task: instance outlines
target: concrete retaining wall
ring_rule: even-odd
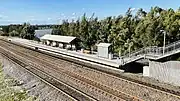
[[[164,82],[169,83],[180,86],[180,62],[178,61],[170,61],[163,63],[151,61],[149,63],[149,76]]]

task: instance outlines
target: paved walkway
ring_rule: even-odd
[[[180,44],[179,40],[178,43],[167,45],[166,50],[168,50],[165,54],[164,55],[160,54],[155,54],[156,52],[155,53],[151,52],[153,50],[153,51],[158,49],[162,47],[151,48],[147,48],[148,49],[146,53],[146,49],[141,53],[139,50],[140,53],[139,53],[135,55],[131,54],[133,55],[131,57],[125,56],[124,58],[120,59],[119,58],[115,59],[111,59],[101,58],[96,55],[98,54],[86,54],[81,52],[73,51],[56,47],[49,46],[39,43],[35,41],[23,39],[17,38],[11,38],[12,41],[15,42],[34,48],[36,45],[39,49],[44,50],[46,50],[48,53],[47,49],[48,50],[52,52],[60,53],[66,55],[72,56],[77,58],[92,61],[98,63],[103,64],[114,67],[118,68],[120,65],[124,65],[144,58],[147,59],[157,60],[174,54],[180,53]],[[172,48],[173,46],[174,48],[173,50],[169,50],[170,49]]]
[[[60,53],[66,55],[75,57],[83,59],[88,60],[99,63],[111,66],[118,68],[121,63],[119,62],[121,62],[120,59],[111,59],[113,60],[98,57],[96,54],[86,54],[81,52],[73,51],[65,49],[62,49],[58,47],[54,47],[45,45],[37,42],[35,41],[23,39],[17,38],[11,38],[11,41],[14,42],[19,43],[23,45],[30,46],[28,47],[32,47],[34,48],[35,46],[42,50],[48,50],[52,52]]]

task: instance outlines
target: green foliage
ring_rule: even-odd
[[[2,31],[0,31],[0,36],[5,36],[5,33]]]
[[[30,40],[34,39],[35,30],[32,26],[31,27],[29,23],[24,23],[22,26],[22,31],[21,29],[20,36],[21,38],[30,39]]]
[[[35,101],[35,98],[31,97],[30,98],[24,90],[20,90],[14,89],[14,88],[17,83],[17,81],[9,77],[4,75],[3,72],[1,65],[0,63],[0,101]]]
[[[34,40],[34,34],[36,27],[35,26],[31,26],[29,23],[25,23],[22,25],[16,25],[2,26],[3,30],[2,29],[3,33],[0,32],[0,35],[5,36],[19,37],[32,40],[33,38]]]
[[[52,28],[54,29],[52,34],[57,35],[61,35],[74,36],[80,39],[81,39],[81,47],[91,50],[96,50],[95,48],[96,44],[100,43],[101,42],[111,43],[113,45],[112,49],[114,53],[126,54],[130,51],[136,50],[143,47],[154,46],[162,46],[163,44],[163,35],[164,33],[160,30],[163,30],[167,32],[166,39],[167,44],[175,41],[180,40],[180,8],[176,11],[170,8],[171,9],[165,9],[155,6],[157,7],[152,7],[150,11],[148,12],[144,11],[141,7],[137,12],[133,12],[131,8],[128,9],[124,16],[120,15],[116,17],[108,17],[102,20],[98,20],[98,18],[94,17],[94,13],[90,18],[87,18],[85,13],[81,18],[76,21],[72,20],[73,21],[63,20],[61,25],[42,25],[37,27],[42,28]],[[12,36],[18,36],[23,38],[32,39],[34,38],[33,33],[34,35],[34,30],[37,26],[34,27],[27,23],[26,23],[22,25],[18,25],[14,26],[12,25],[3,28],[4,34],[7,35],[7,33]]]
[[[9,35],[10,36],[19,36],[19,33],[15,30],[14,30],[10,32]]]
[[[58,31],[57,35],[68,35],[75,36],[81,39],[82,41],[82,46],[86,49],[90,49],[90,50],[97,44],[101,42],[108,42],[112,44],[113,46],[113,52],[116,53],[125,54],[130,51],[136,50],[143,47],[152,46],[162,46],[163,44],[163,34],[161,30],[165,30],[168,34],[165,36],[167,37],[166,42],[168,43],[180,40],[180,12],[179,10],[175,11],[172,9],[168,9],[166,10],[156,6],[151,8],[150,12],[146,12],[141,8],[135,13],[137,14],[132,13],[132,12],[131,8],[129,8],[124,16],[120,15],[116,17],[108,17],[103,20],[98,20],[98,18],[94,17],[94,13],[91,18],[88,19],[85,13],[80,20],[69,22],[66,20],[63,21],[62,25],[56,27],[55,30]]]

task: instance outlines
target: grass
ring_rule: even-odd
[[[26,93],[26,91],[17,86],[19,84],[17,84],[18,82],[17,81],[13,79],[8,76],[5,76],[3,73],[2,67],[0,63],[0,101],[32,101],[36,100],[32,97],[29,97]],[[15,88],[16,86],[16,90]]]

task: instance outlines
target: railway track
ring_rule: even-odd
[[[47,55],[62,59],[70,62],[74,62],[83,66],[84,66],[95,69],[96,70],[101,72],[98,73],[104,72],[104,73],[112,75],[116,77],[122,78],[122,79],[130,81],[143,85],[156,89],[166,92],[171,93],[169,94],[173,94],[179,96],[180,96],[180,91],[177,91],[165,88],[161,86],[159,86],[149,83],[142,81],[127,77],[128,76],[124,76],[117,73],[112,72],[108,70],[102,70],[101,67],[97,66],[94,66],[90,64],[89,66],[89,64],[85,64],[79,61],[75,60],[73,60],[73,61],[63,57],[59,56],[58,56],[51,54],[36,50],[33,50],[39,52],[40,52]],[[24,48],[28,48],[24,46],[23,46]],[[94,61],[89,61],[92,62]],[[94,68],[97,67],[99,68]],[[21,46],[23,45],[19,45]],[[59,54],[61,54],[60,52]],[[63,53],[62,55],[64,55]]]
[[[17,56],[10,53],[7,53],[7,51],[2,51],[2,47],[1,49],[1,53],[4,57],[8,58],[8,59],[16,64],[20,65],[22,67],[28,72],[42,81],[47,84],[51,87],[59,91],[62,95],[67,101],[97,101],[97,100],[90,97],[70,86],[64,83],[52,76],[47,73],[46,73],[40,69],[37,68],[32,65],[30,65],[26,63],[18,58],[15,57]]]
[[[162,88],[149,84],[141,83],[140,81],[136,81],[132,79],[130,79],[126,77],[122,77],[122,76],[119,78],[118,75],[112,76],[113,75],[115,74],[108,75],[111,73],[108,73],[108,74],[97,71],[98,70],[88,69],[90,70],[97,73],[104,75],[111,76],[112,78],[121,79],[122,81],[122,79],[126,82],[136,84],[137,86],[137,82],[139,86],[144,87],[150,87],[147,89],[157,90],[157,92],[166,93],[168,95],[173,96],[177,96],[175,97],[179,98],[179,92],[170,91],[166,89]],[[92,82],[91,86],[92,85],[93,85],[94,81],[93,83],[92,80],[90,80],[86,78],[85,78],[80,75],[74,73],[74,74],[75,75],[71,75],[73,74],[73,72],[67,72],[65,73],[72,76],[75,76],[77,78],[86,80],[86,82],[89,82],[87,84]],[[109,86],[104,86],[99,84],[101,83],[95,83],[94,85],[99,85],[99,88],[103,89],[103,87],[105,88]],[[116,90],[110,90],[111,93],[115,92],[119,92]],[[55,64],[54,63],[50,61],[45,61],[51,63],[51,64]],[[139,98],[133,97],[130,99],[137,99]],[[153,88],[153,89],[151,88],[152,86]],[[96,90],[98,90],[97,88]],[[101,92],[100,90],[99,92]],[[115,77],[116,76],[118,77]]]
[[[5,56],[6,58],[7,59],[13,63],[19,66],[20,67],[22,68],[20,69],[25,69],[23,70],[37,78],[41,81],[48,85],[49,86],[57,90],[57,92],[60,96],[61,98],[67,101],[78,101],[78,100],[74,98],[65,92],[59,89],[54,85],[52,84],[54,83],[48,83],[51,81],[47,81],[49,80],[42,78],[44,77],[39,77],[41,76],[37,75],[37,73],[35,73],[27,69],[24,68],[28,68],[24,66],[27,66],[25,64],[21,62],[16,60],[16,59],[10,57],[4,54],[2,54],[4,58]],[[64,90],[66,90],[65,87]]]
[[[104,98],[106,98],[105,100],[109,99],[109,101],[115,100],[120,101],[124,99],[126,100],[141,101],[143,100],[137,98],[134,96],[132,96],[126,93],[120,92],[116,90],[96,82],[88,79],[84,77],[74,73],[70,72],[63,72],[63,71],[58,69],[59,70],[58,71],[62,71],[61,72],[57,72],[63,74],[60,76],[65,75],[66,75],[65,79],[66,78],[68,77],[69,81],[70,79],[74,80],[74,82],[81,84],[83,86],[85,86],[85,88],[89,88],[93,90],[93,91],[97,93],[94,94],[102,94],[103,96],[107,96]],[[36,69],[36,71],[38,71],[43,67],[41,66],[52,67],[48,69],[48,71],[51,69],[53,68],[55,72],[55,70],[57,70],[57,68],[54,68],[53,67],[55,67],[55,65],[53,66],[49,64],[46,61],[46,63],[35,57],[31,56],[29,56],[31,58],[28,58],[28,56],[29,55],[22,53],[24,52],[17,52],[17,50],[9,47],[7,47],[5,48],[14,52],[14,53],[20,56],[24,57],[24,59],[32,59],[34,60],[31,63],[33,62],[33,64],[30,64],[37,68],[38,66],[39,68],[39,70]],[[38,62],[38,64],[41,63],[40,66],[36,64],[35,66],[34,63],[34,62]],[[88,101],[87,99],[83,99],[82,101]],[[34,71],[32,67],[31,70],[35,72],[35,69]],[[5,54],[6,56],[9,54]],[[5,53],[4,51],[2,54]],[[16,62],[18,61],[16,60],[15,60]],[[48,74],[47,72],[46,74]],[[55,76],[54,78],[56,78]],[[46,79],[45,77],[44,79]]]

